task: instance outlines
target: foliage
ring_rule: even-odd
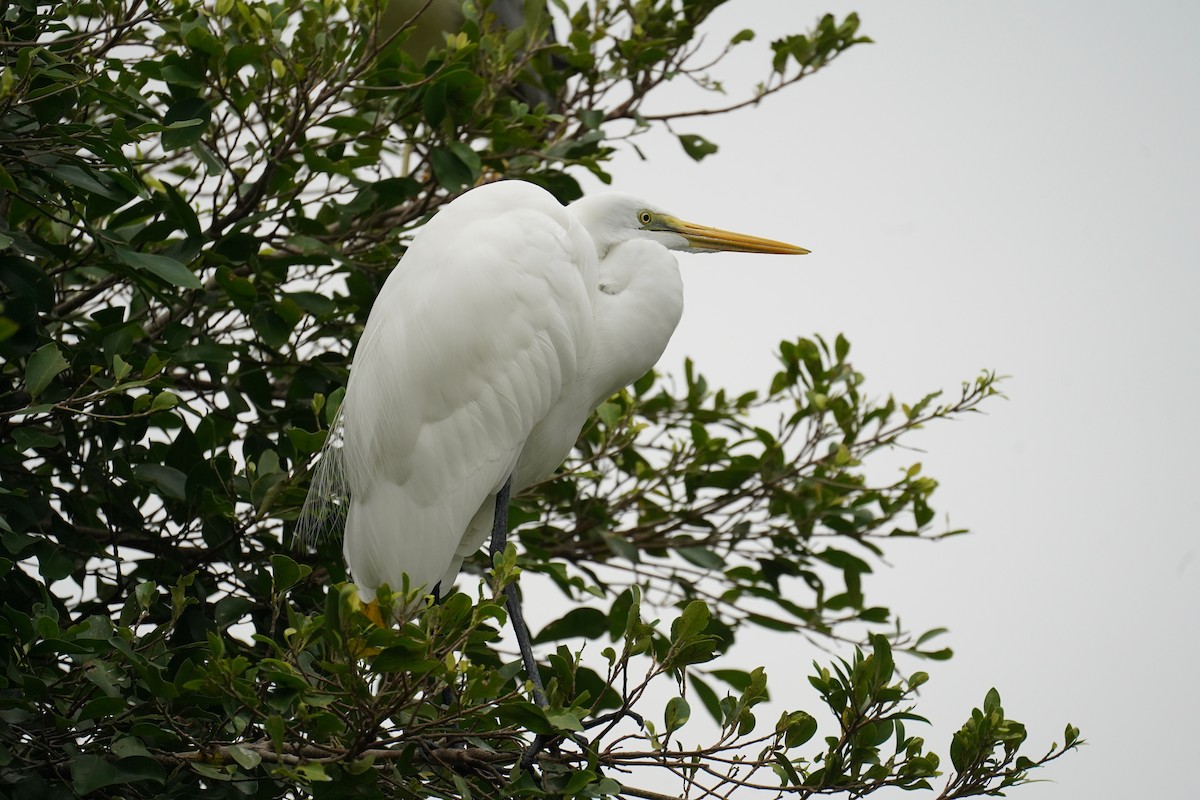
[[[714,392],[689,365],[679,389],[651,374],[601,407],[564,474],[518,499],[516,544],[491,565],[480,555],[474,570],[495,573],[390,630],[372,626],[360,610],[333,540],[308,553],[293,549],[292,528],[346,377],[347,356],[378,288],[416,226],[463,188],[496,176],[523,177],[573,200],[581,169],[602,177],[613,148],[652,126],[740,108],[806,78],[860,42],[857,17],[822,17],[809,32],[773,42],[767,76],[748,99],[666,115],[647,112],[647,101],[673,78],[723,91],[699,42],[720,0],[587,2],[559,8],[571,30],[552,43],[532,2],[527,30],[503,31],[484,9],[468,8],[463,31],[419,63],[402,48],[410,29],[382,30],[373,3],[161,0],[21,1],[0,4],[0,562],[6,589],[0,617],[0,783],[14,797],[120,796],[313,797],[660,796],[631,784],[624,769],[647,765],[675,775],[690,794],[761,785],[780,795],[863,794],[886,785],[923,788],[945,770],[910,728],[922,673],[900,676],[891,650],[947,657],[864,596],[864,581],[889,538],[931,536],[933,482],[916,465],[886,486],[869,481],[862,460],[926,423],[971,412],[996,389],[985,374],[945,404],[932,395],[910,405],[867,399],[844,339],[783,342],[780,371],[761,395]],[[755,627],[861,648],[830,666],[815,665],[811,681],[829,715],[786,710],[773,725],[759,722],[767,675],[735,668],[738,638]],[[1025,730],[1006,717],[993,691],[952,741],[943,798],[1001,790],[1079,743],[1077,730],[1036,761],[1018,754]],[[569,610],[539,632],[549,707],[536,706],[500,638],[506,617],[498,591],[522,572],[549,575]],[[700,160],[717,147],[692,133],[678,134],[685,153]],[[685,743],[703,735],[693,704],[711,717],[709,746]],[[672,696],[654,713],[651,686]]]

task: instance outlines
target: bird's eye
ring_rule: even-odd
[[[652,220],[652,216],[650,212],[644,210],[639,212],[638,217],[640,223],[644,226],[650,224]]]

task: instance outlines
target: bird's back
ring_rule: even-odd
[[[346,528],[345,553],[355,579],[368,598],[382,582],[399,589],[404,572],[413,588],[453,578],[464,556],[477,549],[486,537],[493,497],[513,471],[529,433],[545,418],[590,355],[593,335],[589,290],[595,280],[595,258],[588,241],[566,211],[545,191],[521,182],[502,182],[472,190],[446,207],[420,232],[376,300],[355,356],[343,409],[345,470],[352,498]]]

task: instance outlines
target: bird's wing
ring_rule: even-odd
[[[473,190],[442,210],[417,237],[376,300],[354,360],[344,405],[345,441],[343,452],[351,499],[344,550],[356,582],[369,593],[384,581],[397,590],[406,572],[411,586],[431,588],[451,565],[469,522],[510,476],[530,431],[548,412],[589,354],[593,332],[587,280],[595,268],[594,250],[567,213],[549,194],[528,184],[501,183]]]

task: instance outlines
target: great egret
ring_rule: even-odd
[[[463,562],[493,534],[497,546],[506,534],[507,495],[553,474],[568,454],[589,414],[604,400],[654,367],[681,317],[684,296],[677,261],[669,251],[806,254],[805,248],[687,223],[625,193],[598,194],[564,207],[548,192],[530,183],[510,179],[473,188],[444,207],[419,233],[380,291],[356,351],[341,411],[344,428],[340,462],[351,500],[345,527],[344,554],[363,600],[372,601],[380,584],[448,594]],[[320,490],[313,489],[301,525],[311,528],[322,512]],[[527,639],[514,592],[508,600],[518,638]],[[521,646],[531,680],[538,681],[527,640]],[[319,470],[339,469],[328,450]],[[328,488],[330,474],[320,475],[316,484]]]

